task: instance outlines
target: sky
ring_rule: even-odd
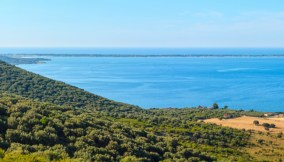
[[[284,47],[284,0],[79,0],[0,0],[0,47],[114,47],[147,47],[156,48],[165,47],[169,48],[212,47]]]

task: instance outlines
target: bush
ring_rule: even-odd
[[[253,123],[255,125],[259,125],[260,124],[258,120],[254,120]]]
[[[264,142],[264,140],[263,139],[259,139],[256,141],[260,144],[263,144]]]
[[[0,157],[1,159],[4,158],[5,154],[5,151],[4,150],[0,148]]]

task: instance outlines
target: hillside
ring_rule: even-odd
[[[263,145],[254,143],[260,136],[255,132],[236,129],[200,122],[201,119],[222,118],[225,114],[229,114],[233,117],[238,117],[243,115],[262,116],[262,113],[251,111],[241,111],[225,109],[192,108],[178,109],[156,109],[146,110],[130,105],[113,101],[87,92],[81,89],[31,73],[0,61],[0,161],[125,161],[199,161],[253,161],[265,159],[258,155],[254,150],[262,151]],[[274,137],[266,136],[267,142]],[[275,150],[280,152],[280,146]]]
[[[218,158],[222,158],[222,154],[214,152],[214,149],[227,152],[226,156],[234,159],[233,155],[238,155],[240,159],[249,159],[248,155],[244,155],[238,151],[231,148],[245,147],[248,134],[244,132],[235,130],[228,128],[222,128],[214,125],[191,123],[188,128],[183,128],[178,125],[174,128],[170,124],[167,126],[162,124],[156,125],[150,125],[149,121],[140,122],[124,118],[113,118],[87,110],[81,109],[74,109],[58,106],[52,104],[33,101],[17,96],[4,93],[0,93],[0,122],[1,128],[0,133],[0,158],[4,156],[4,160],[18,159],[22,158],[27,159],[35,158],[43,161],[65,159],[83,161],[118,161],[123,159],[127,159],[139,161],[154,161],[180,159],[198,161],[202,160],[211,161]],[[133,122],[136,126],[132,126],[127,123]],[[240,138],[234,139],[235,134]],[[190,133],[194,133],[192,140]],[[197,129],[200,131],[193,131]]]
[[[25,97],[40,101],[49,102],[60,105],[70,106],[74,108],[89,108],[107,112],[108,111],[133,111],[131,110],[139,111],[140,108],[130,105],[113,101],[102,97],[97,95],[92,94],[81,89],[66,84],[62,82],[52,80],[36,74],[29,72],[8,64],[4,62],[0,61],[0,81],[1,83],[0,90],[5,91],[19,95]]]

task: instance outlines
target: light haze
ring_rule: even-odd
[[[284,41],[284,1],[280,0],[187,0],[84,0],[82,1],[74,0],[1,0],[0,5],[0,46],[3,47],[167,47],[171,48],[178,47],[283,47]]]

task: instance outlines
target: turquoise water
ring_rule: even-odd
[[[227,105],[232,108],[239,109],[252,109],[262,111],[284,111],[284,58],[216,58],[212,57],[196,58],[191,57],[185,58],[180,58],[176,57],[170,58],[165,58],[161,57],[155,58],[119,58],[107,57],[103,58],[91,57],[49,57],[53,60],[45,64],[23,65],[18,65],[20,67],[53,79],[59,80],[111,99],[140,106],[144,108],[163,107],[189,107],[201,105],[204,106],[210,106],[215,102],[222,106]],[[281,49],[275,52],[281,54]]]

